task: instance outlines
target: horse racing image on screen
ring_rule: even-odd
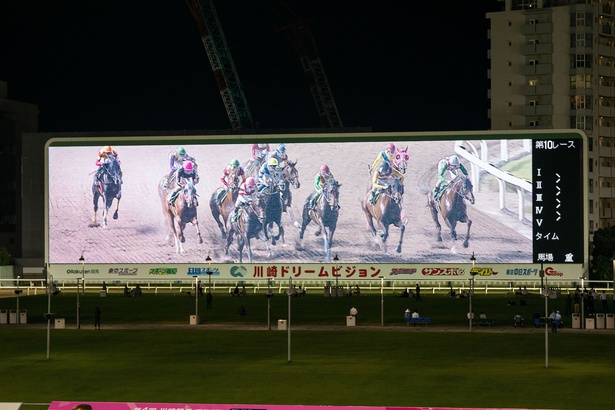
[[[583,136],[574,132],[542,134],[525,133],[501,136],[490,133],[408,134],[333,134],[246,136],[198,136],[135,138],[55,138],[48,143],[48,238],[47,263],[62,267],[56,274],[67,272],[78,263],[80,255],[103,276],[106,264],[121,270],[140,265],[165,267],[203,265],[208,255],[217,265],[249,272],[251,264],[286,266],[333,263],[335,255],[346,266],[455,266],[468,263],[473,253],[482,264],[523,266],[542,263],[561,264],[584,264],[586,250],[584,205]]]

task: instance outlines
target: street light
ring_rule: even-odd
[[[469,310],[468,314],[469,326],[469,331],[472,332],[473,313],[472,306],[473,287],[474,283],[474,278],[475,274],[474,270],[476,259],[473,251],[470,261],[472,262],[472,269],[470,272],[470,282],[469,305]]]
[[[208,265],[207,271],[206,272],[209,277],[209,281],[208,288],[209,293],[211,293],[211,277],[213,272],[211,269],[211,259],[209,255],[209,253],[207,257],[206,256],[206,261]]]
[[[335,289],[336,295],[337,298],[339,295],[338,277],[340,276],[335,274],[335,269],[337,268],[337,264],[339,260],[338,255],[336,254],[333,259],[335,263],[335,265],[333,269],[332,268],[332,273],[335,277],[336,285]]]
[[[78,277],[77,282],[77,329],[80,329],[80,282]],[[82,280],[84,280],[84,266],[85,260],[83,256],[83,254],[80,255],[79,261],[81,262],[82,266]]]
[[[17,276],[17,288],[13,291],[16,295],[16,324],[20,324],[20,295],[22,291],[19,287],[20,280],[20,276]]]
[[[541,287],[543,290],[543,295],[545,299],[545,313],[544,317],[545,327],[545,367],[548,368],[548,353],[549,355],[548,348],[548,316],[549,318],[548,309],[548,302],[549,292],[547,280],[543,267],[543,263],[541,261],[541,268],[539,273],[541,280]],[[542,283],[544,278],[544,284]]]
[[[268,330],[271,330],[271,298],[273,295],[271,288],[272,280],[271,278],[268,278],[267,281],[268,288],[266,297],[267,297],[268,304],[267,309],[268,326]]]
[[[384,291],[383,293],[384,285],[384,276],[379,276],[379,277],[381,281],[381,327],[385,326],[384,325]]]
[[[48,299],[47,308],[47,314],[44,316],[47,320],[47,352],[46,358],[49,359],[50,357],[50,334],[51,322],[53,315],[51,312],[51,296],[54,292],[53,280],[53,276],[49,274],[45,263],[45,272],[47,275],[47,295]]]
[[[291,360],[291,300],[293,292],[292,279],[293,278],[289,276],[289,286],[287,290],[288,300],[288,308],[287,331],[288,358],[287,359],[290,364]]]
[[[198,275],[194,275],[195,281],[195,325],[199,325],[198,303],[199,290],[198,288],[199,286]]]

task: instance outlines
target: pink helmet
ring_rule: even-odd
[[[248,177],[245,182],[247,187],[254,187],[256,184],[255,179],[252,177]]]
[[[391,143],[388,143],[386,148],[388,152],[394,153],[396,149],[395,144]]]
[[[183,168],[186,172],[191,173],[194,171],[194,165],[192,161],[187,161],[183,164]]]
[[[329,165],[323,164],[320,169],[321,173],[322,173],[326,175],[330,173],[330,170],[328,166]]]

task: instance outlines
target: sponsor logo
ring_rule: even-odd
[[[448,268],[430,267],[426,267],[422,269],[422,275],[427,276],[463,276],[466,272],[461,268],[450,267]]]
[[[138,269],[139,268],[109,268],[108,273],[111,274],[116,274],[122,276],[128,276],[137,275]]]
[[[211,275],[209,274],[216,276],[220,275],[220,273],[218,269],[214,269],[207,267],[189,267],[187,273],[187,275],[191,276],[196,275]]]
[[[83,270],[73,269],[67,269],[66,273],[70,275],[71,274],[79,275],[86,274],[98,274],[100,273],[99,269],[87,269]]]
[[[393,268],[390,273],[392,276],[395,275],[411,275],[417,273],[417,269],[415,268]]]
[[[247,274],[247,268],[243,266],[232,266],[230,270],[230,275],[233,277],[245,277]]]
[[[177,268],[151,268],[153,269],[149,269],[148,275],[176,275],[177,273]]]
[[[538,274],[538,269],[534,268],[515,268],[513,269],[507,269],[506,271],[506,275],[509,276],[537,276]]]
[[[477,267],[470,269],[470,273],[471,275],[488,276],[497,275],[498,273],[499,272],[494,272],[492,268],[475,268]]]
[[[548,276],[556,276],[563,277],[563,272],[558,271],[554,269],[551,267],[547,267],[545,270],[545,275]]]

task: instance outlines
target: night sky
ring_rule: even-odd
[[[1,0],[0,5],[0,80],[8,82],[8,99],[38,104],[40,112],[39,132],[160,131],[231,129],[195,20],[183,0]],[[371,127],[373,131],[484,130],[490,126],[487,117],[488,23],[484,13],[501,8],[497,0],[446,1],[382,0],[332,0],[287,1],[303,18],[308,18],[342,121],[346,127]],[[262,129],[321,127],[301,65],[286,34],[275,30],[276,26],[291,21],[276,0],[216,0],[215,5],[253,116]]]

